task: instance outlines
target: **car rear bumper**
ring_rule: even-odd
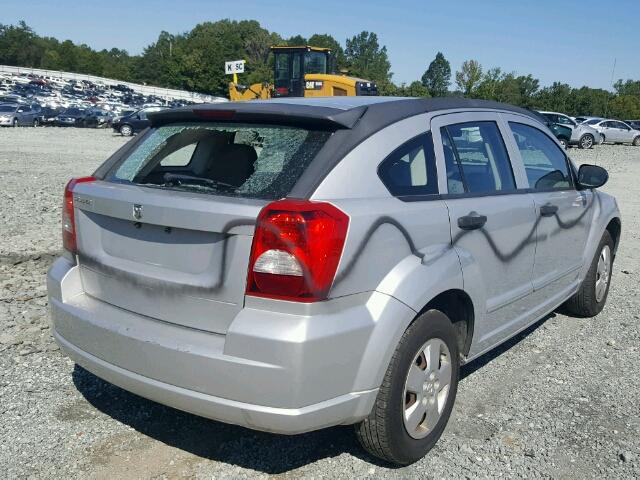
[[[97,376],[136,394],[175,408],[206,417],[259,430],[289,434],[301,433],[334,425],[355,423],[369,414],[388,363],[405,324],[415,313],[399,301],[377,292],[352,296],[326,302],[320,307],[306,306],[307,314],[283,313],[256,308],[266,306],[259,299],[254,307],[242,309],[224,336],[151,319],[92,298],[83,292],[77,266],[63,258],[55,262],[47,275],[53,334],[63,351],[77,363]]]

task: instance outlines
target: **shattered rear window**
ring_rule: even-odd
[[[107,180],[120,183],[130,183],[154,187],[247,198],[276,199],[286,197],[302,174],[332,133],[295,127],[245,124],[227,124],[195,122],[168,125],[156,128],[126,157],[115,165],[107,176]],[[181,162],[170,161],[180,154]]]

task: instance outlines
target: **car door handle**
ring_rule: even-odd
[[[481,228],[485,225],[487,221],[487,216],[481,215],[474,211],[465,216],[459,217],[457,221],[459,228],[463,230],[473,230]]]
[[[540,207],[540,215],[544,217],[547,217],[552,216],[556,214],[558,210],[558,205],[546,204]]]

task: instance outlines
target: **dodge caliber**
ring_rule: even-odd
[[[622,227],[616,199],[598,190],[608,179],[605,169],[587,164],[577,168],[536,114],[506,104],[462,99],[406,99],[375,97],[290,99],[196,106],[149,114],[151,126],[111,156],[92,176],[71,179],[64,193],[62,228],[64,252],[47,274],[54,337],[68,356],[97,376],[145,398],[202,416],[263,431],[291,434],[351,423],[364,449],[390,463],[409,464],[424,456],[443,433],[455,402],[460,366],[482,355],[556,309],[584,318],[597,315],[605,304]]]

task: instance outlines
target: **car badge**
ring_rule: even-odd
[[[140,220],[142,218],[142,214],[143,206],[138,204],[134,204],[133,207],[133,216],[136,220]]]

